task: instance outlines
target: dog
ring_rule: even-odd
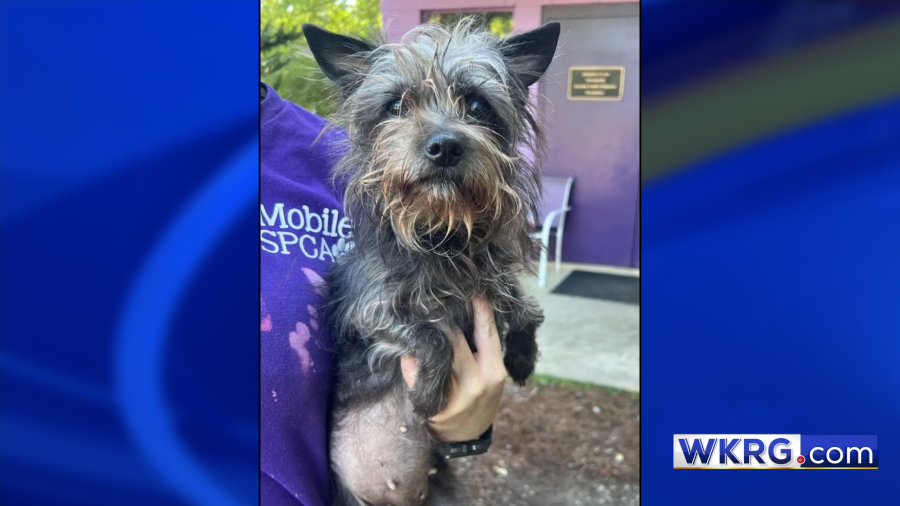
[[[522,290],[517,277],[530,268],[537,245],[529,236],[529,218],[536,215],[541,193],[539,161],[545,139],[531,106],[529,86],[537,82],[553,60],[560,32],[559,23],[548,23],[532,31],[500,38],[490,33],[471,17],[449,27],[422,24],[397,43],[339,35],[308,24],[302,27],[311,53],[327,78],[335,85],[338,106],[330,122],[346,131],[346,146],[334,170],[335,183],[344,193],[345,210],[352,223],[355,246],[338,259],[326,281],[328,322],[335,341],[337,385],[335,390],[330,450],[337,506],[429,506],[470,504],[470,499],[437,452],[439,442],[426,421],[444,408],[451,390],[453,349],[445,328],[462,328],[471,346],[474,297],[483,297],[494,309],[508,376],[521,385],[532,374],[538,354],[535,332],[544,319],[540,307]],[[401,377],[400,357],[414,356],[419,370],[412,390]]]

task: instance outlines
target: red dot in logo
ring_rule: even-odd
[[[803,464],[805,461],[805,459],[802,455],[797,457],[797,461],[799,464]]]

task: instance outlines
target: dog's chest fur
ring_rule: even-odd
[[[412,253],[402,248],[382,245],[377,248],[357,247],[339,262],[331,283],[343,285],[342,303],[347,309],[345,313],[354,328],[345,328],[341,334],[354,334],[372,341],[393,340],[391,334],[402,334],[405,328],[396,326],[398,319],[405,320],[437,323],[466,330],[472,326],[471,302],[476,296],[484,297],[501,315],[516,303],[514,290],[517,276],[526,268],[514,255],[504,251],[504,245],[509,244],[509,238],[504,235],[495,238],[496,243],[487,243],[477,247],[455,248],[452,240],[436,245],[434,253]]]

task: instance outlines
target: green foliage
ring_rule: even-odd
[[[337,33],[363,35],[379,30],[382,23],[380,0],[261,0],[260,51],[260,73],[262,80],[277,90],[280,95],[321,116],[328,116],[334,109],[329,83],[310,56],[301,29],[302,23],[312,23]],[[491,12],[487,13],[452,13],[430,14],[429,22],[451,24],[466,15],[475,15],[481,18],[493,33],[502,36],[512,32],[513,22],[511,13]]]
[[[336,33],[362,35],[381,28],[380,0],[278,0],[261,0],[260,53],[260,78],[277,90],[279,95],[321,116],[328,116],[333,110],[334,105],[329,97],[330,89],[327,80],[318,68],[309,54],[301,29],[302,23],[312,23]]]
[[[508,12],[459,12],[457,13],[430,13],[428,16],[428,23],[451,25],[464,17],[468,17],[472,16],[480,18],[481,22],[485,24],[492,33],[498,36],[504,36],[513,32],[513,22],[512,13]]]
[[[512,33],[514,28],[512,14],[510,13],[493,13],[488,15],[488,26],[490,31],[494,34],[501,37]]]

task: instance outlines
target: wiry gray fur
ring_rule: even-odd
[[[330,325],[336,341],[338,382],[335,400],[331,450],[336,486],[336,505],[371,506],[463,505],[469,501],[435,452],[438,443],[425,421],[445,407],[451,387],[452,345],[442,328],[464,328],[471,344],[472,300],[481,295],[492,305],[503,340],[504,363],[510,376],[520,384],[532,373],[537,355],[535,332],[544,317],[534,301],[523,294],[516,279],[529,265],[536,244],[528,237],[529,217],[535,215],[540,193],[539,167],[523,151],[539,160],[544,138],[529,106],[529,88],[547,68],[555,51],[560,25],[552,23],[530,33],[499,39],[468,19],[450,28],[426,24],[408,33],[400,44],[338,36],[306,24],[304,30],[311,50],[323,71],[337,86],[340,104],[331,122],[347,131],[346,152],[335,169],[335,180],[345,191],[345,208],[353,223],[355,247],[339,259],[328,279]],[[425,141],[438,132],[448,132],[460,139],[465,153],[456,167],[438,167],[424,155]],[[419,364],[415,387],[410,391],[401,376],[399,358],[411,354]],[[400,99],[399,115],[391,115],[389,105]]]

